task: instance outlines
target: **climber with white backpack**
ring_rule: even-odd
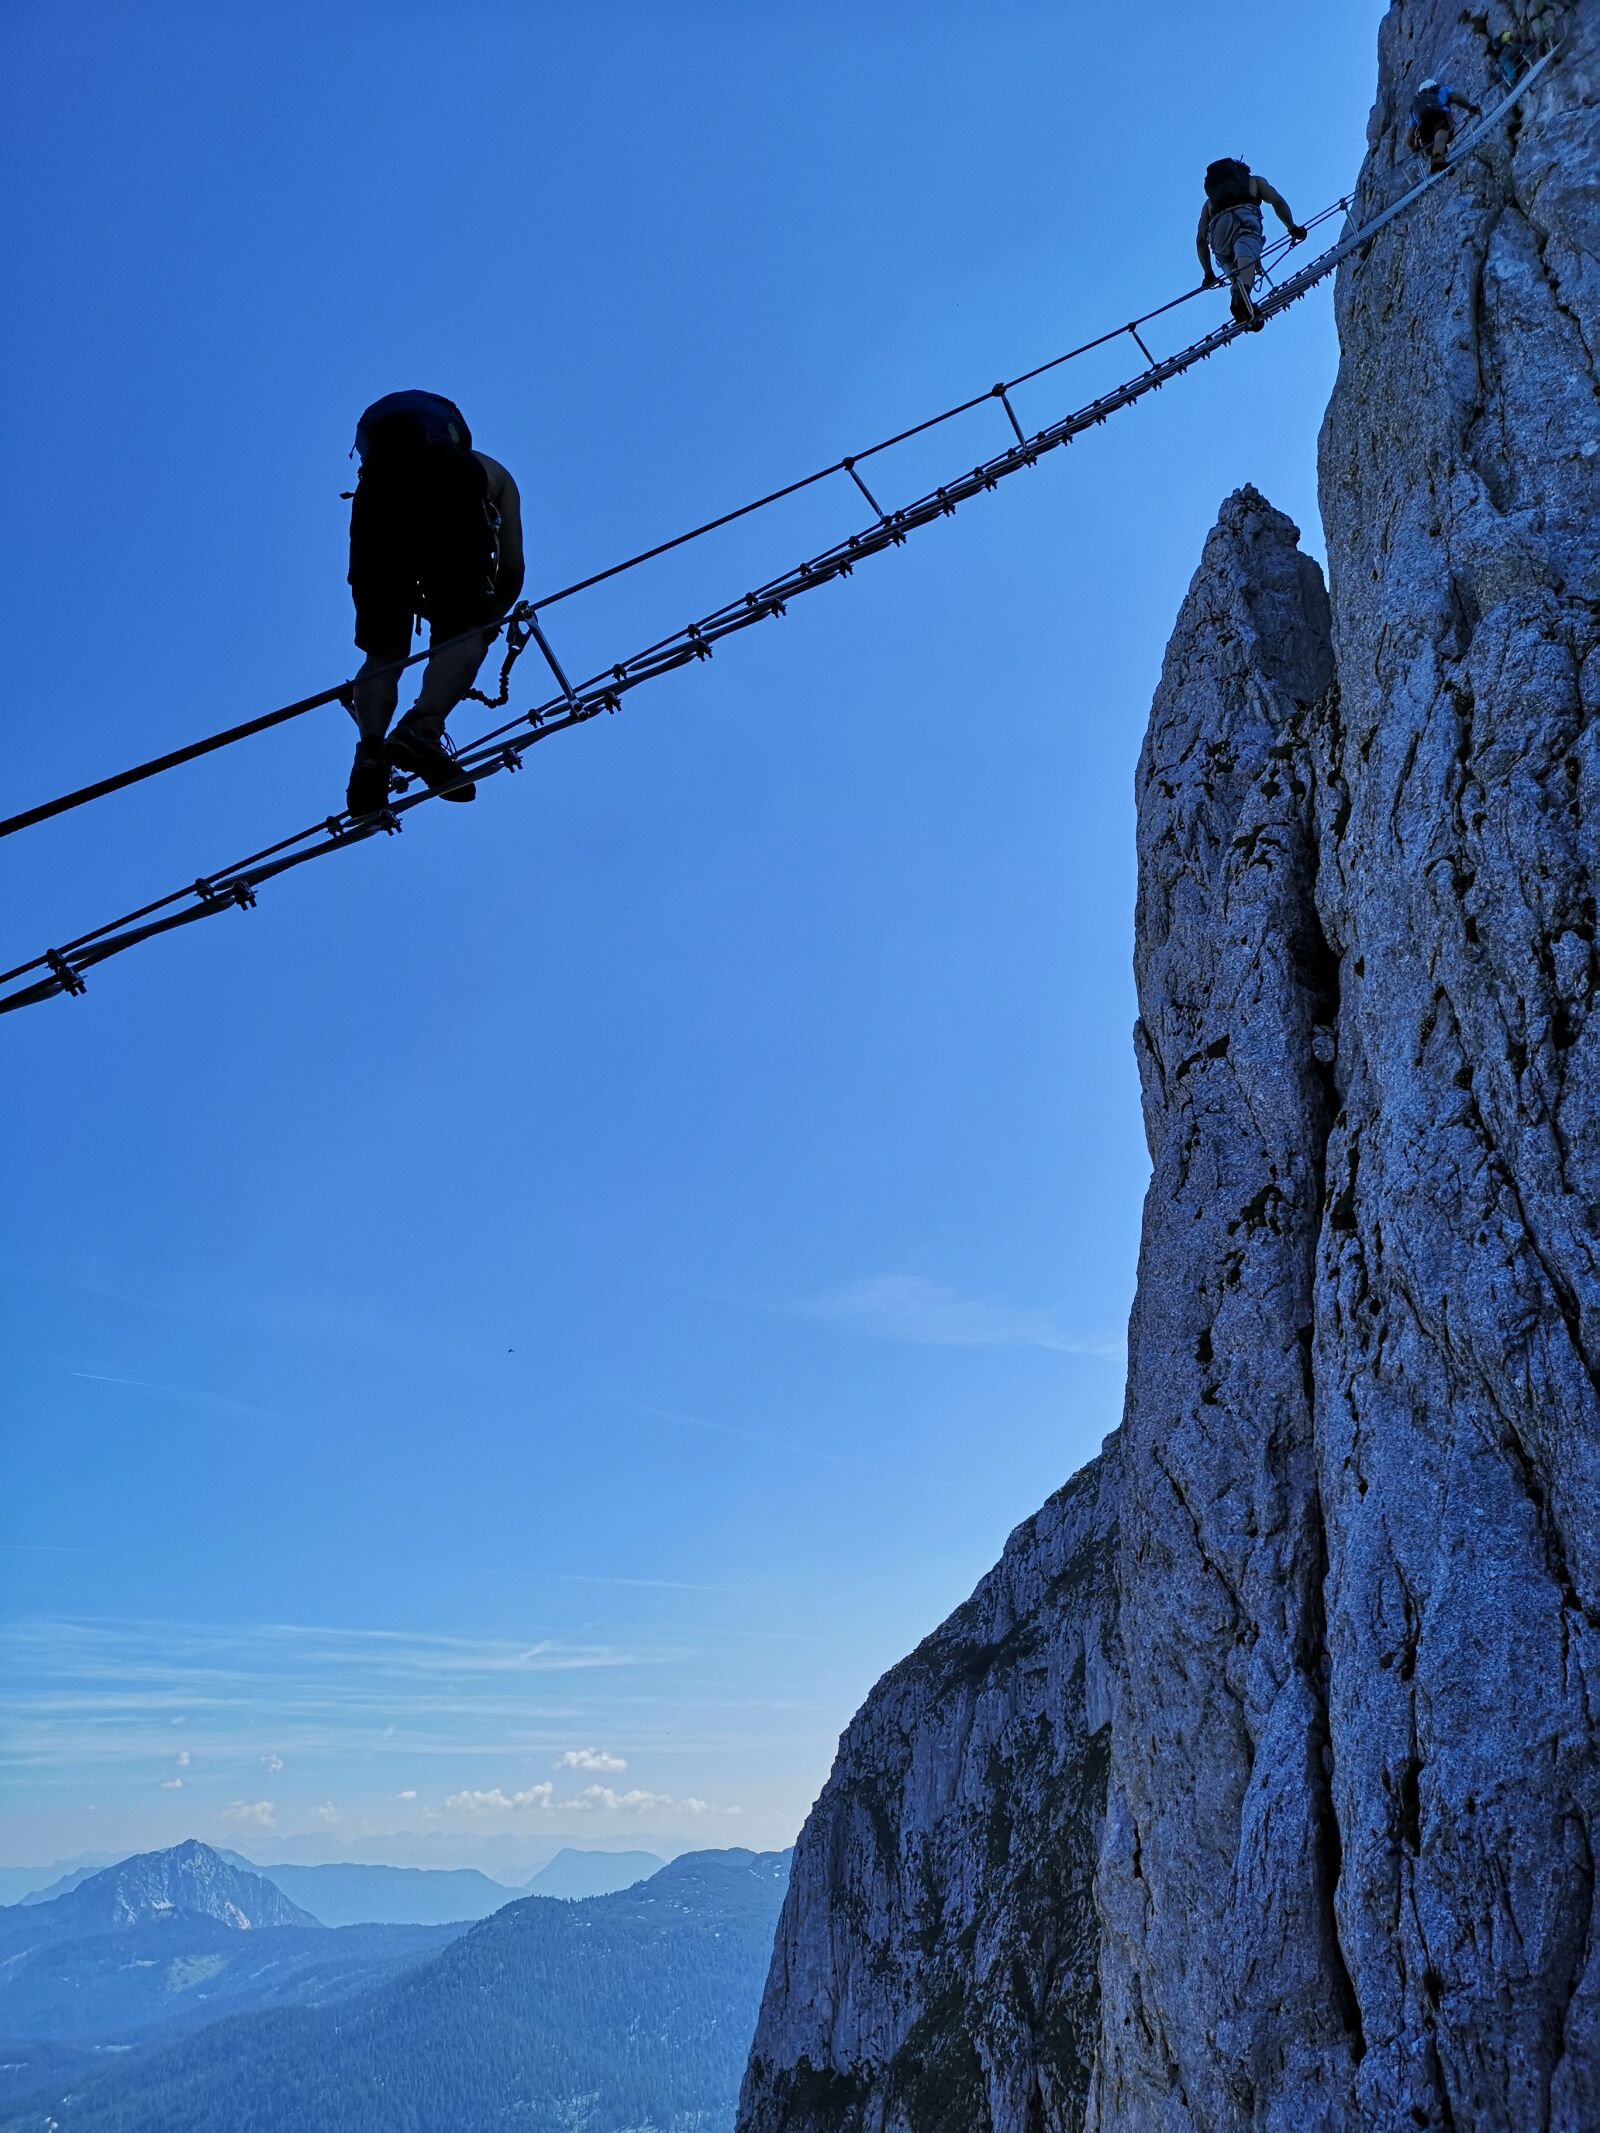
[[[1205,197],[1196,237],[1205,288],[1221,287],[1224,276],[1232,286],[1231,309],[1235,322],[1258,331],[1264,322],[1252,299],[1260,271],[1265,239],[1261,203],[1271,205],[1295,243],[1304,241],[1307,233],[1294,219],[1286,201],[1265,178],[1251,172],[1248,164],[1234,157],[1211,162],[1205,174]],[[1221,276],[1213,270],[1212,258],[1223,271]]]

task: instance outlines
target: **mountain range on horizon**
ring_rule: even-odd
[[[789,1854],[688,1853],[622,1892],[586,1898],[515,1897],[473,1926],[319,1925],[261,1873],[193,1841],[109,1867],[50,1901],[0,1911],[0,2132],[178,2133],[245,2123],[344,2133],[496,2122],[513,2104],[529,2133],[563,2133],[596,2107],[618,2125],[674,2124],[727,2133],[788,1873]]]
[[[604,1841],[585,1831],[522,1833],[512,1830],[491,1833],[407,1830],[345,1838],[323,1828],[253,1841],[248,1856],[235,1845],[216,1844],[210,1848],[254,1871],[270,1871],[281,1865],[377,1865],[440,1872],[475,1870],[515,1892],[563,1852],[611,1856],[647,1854],[665,1862],[693,1847],[683,1838],[656,1832],[634,1832]],[[37,1864],[0,1865],[0,1908],[54,1894],[138,1852],[131,1848],[88,1850]]]
[[[202,1919],[238,1932],[275,1927],[317,1927],[321,1922],[296,1904],[273,1882],[252,1869],[246,1869],[200,1841],[191,1838],[167,1850],[136,1855],[81,1878],[50,1901],[19,1905],[0,1913],[0,1951],[54,1937],[88,1935],[186,1919]]]
[[[247,1874],[261,1876],[309,1916],[305,1922],[335,1927],[359,1924],[427,1925],[476,1922],[524,1894],[571,1900],[613,1893],[649,1877],[665,1863],[658,1855],[644,1851],[587,1851],[567,1846],[516,1887],[470,1868],[426,1868],[342,1861],[323,1864],[294,1862],[262,1867],[239,1852],[186,1840],[189,1845]],[[91,1881],[135,1863],[127,1860],[109,1869],[80,1865],[47,1886],[20,1895],[12,1907],[33,1909],[55,1902]],[[171,1852],[136,1856],[162,1860],[186,1849],[182,1845]]]
[[[149,2035],[205,2025],[231,2009],[300,2004],[324,2005],[381,1982],[441,1949],[466,1925],[326,1927],[257,1871],[192,1839],[164,1852],[140,1854],[93,1874],[53,1899],[0,1909],[0,2034],[6,2045],[0,2070],[0,2101],[16,2097],[48,2069],[74,2079],[101,2055],[134,2052]]]

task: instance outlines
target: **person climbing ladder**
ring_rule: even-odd
[[[1482,108],[1437,79],[1430,77],[1421,83],[1411,105],[1411,127],[1408,139],[1413,150],[1428,157],[1431,170],[1436,173],[1445,168],[1456,131],[1452,110],[1461,109],[1475,116],[1482,116]]]
[[[1205,197],[1197,233],[1197,250],[1203,272],[1203,288],[1220,287],[1225,276],[1231,285],[1231,311],[1235,322],[1257,331],[1264,323],[1253,301],[1265,241],[1261,202],[1271,205],[1295,243],[1303,242],[1307,233],[1294,219],[1285,200],[1266,179],[1252,173],[1248,164],[1232,157],[1211,162],[1205,174]],[[1223,271],[1221,277],[1213,270],[1212,257]]]
[[[347,808],[356,817],[378,813],[387,803],[391,770],[417,775],[446,800],[471,801],[476,788],[459,768],[444,733],[446,718],[467,693],[524,580],[519,492],[507,468],[472,446],[470,430],[458,407],[441,395],[413,390],[388,394],[362,413],[354,441],[361,467],[351,511],[349,580],[356,612],[355,643],[367,655],[346,700],[360,732],[347,790]],[[430,654],[415,704],[390,733],[414,619],[430,623]]]

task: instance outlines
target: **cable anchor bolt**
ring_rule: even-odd
[[[44,959],[66,996],[82,996],[87,990],[86,980],[59,950],[47,949],[44,953]]]

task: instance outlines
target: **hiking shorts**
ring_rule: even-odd
[[[497,542],[487,503],[487,477],[472,454],[432,446],[396,462],[370,463],[363,468],[352,505],[349,579],[356,612],[355,643],[365,652],[388,652],[410,641],[413,619],[421,615],[430,622],[435,642],[500,620],[521,587],[507,589],[498,570]]]
[[[1264,245],[1264,230],[1260,209],[1252,204],[1225,209],[1213,215],[1209,229],[1209,241],[1215,259],[1226,272],[1258,270]]]

